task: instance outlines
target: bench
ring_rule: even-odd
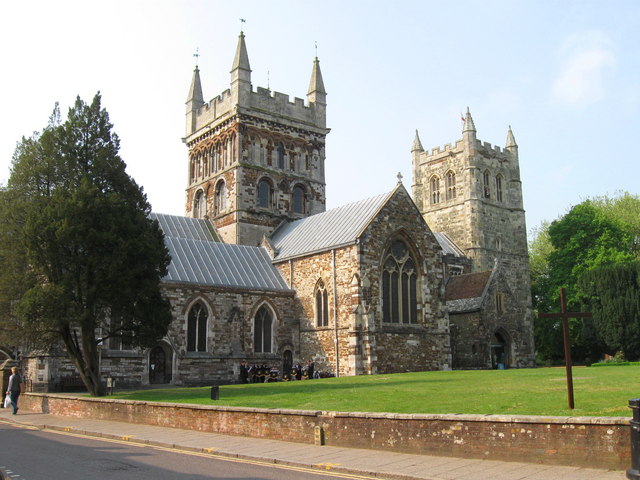
[[[59,392],[73,392],[82,391],[86,390],[86,387],[80,376],[68,376],[64,377],[61,377],[59,383]]]

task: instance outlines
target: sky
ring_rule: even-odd
[[[326,188],[328,209],[391,191],[400,172],[407,190],[412,186],[411,147],[417,128],[425,150],[452,143],[462,137],[461,115],[469,106],[480,140],[504,147],[510,124],[519,147],[521,176],[528,230],[560,217],[573,205],[591,197],[622,192],[639,193],[640,160],[634,146],[640,137],[640,3],[636,0],[483,0],[471,1],[285,0],[199,1],[141,0],[79,1],[24,0],[4,4],[0,43],[1,86],[0,91],[0,183],[7,184],[16,143],[45,127],[57,101],[64,116],[78,95],[89,103],[98,90],[121,142],[120,153],[131,176],[143,187],[155,212],[183,215],[187,180],[187,150],[181,139],[185,134],[185,103],[197,58],[206,102],[229,87],[230,70],[240,30],[245,33],[254,91],[258,85],[305,100],[314,58],[318,56],[327,93]]]

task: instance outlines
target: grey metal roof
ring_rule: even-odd
[[[443,250],[443,254],[449,254],[460,257],[465,257],[464,253],[445,233],[441,232],[433,232],[436,239],[439,244]]]
[[[214,229],[209,220],[162,214],[151,213],[150,217],[158,221],[162,230],[166,236],[181,238],[187,238],[210,241],[220,241]]]
[[[158,220],[165,235],[165,243],[172,259],[163,282],[172,282],[241,289],[284,292],[292,292],[272,262],[267,252],[264,248],[229,244],[214,241],[214,232],[208,221],[167,215],[153,214],[152,217]]]
[[[387,193],[340,207],[283,225],[276,230],[270,237],[270,241],[277,251],[274,261],[280,261],[286,259],[324,251],[354,243],[358,237],[384,204],[391,194]]]

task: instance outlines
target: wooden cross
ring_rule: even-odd
[[[561,312],[557,313],[537,314],[538,318],[562,318],[564,345],[564,351],[566,368],[568,399],[568,403],[569,409],[574,409],[573,379],[572,378],[572,364],[570,346],[570,341],[568,319],[571,318],[581,318],[592,317],[592,312],[567,312],[566,307],[566,293],[564,288],[560,288],[560,294]]]

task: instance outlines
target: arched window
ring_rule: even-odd
[[[193,205],[193,212],[194,218],[204,218],[206,214],[206,196],[202,190],[198,190],[194,198]]]
[[[215,213],[219,213],[225,209],[226,209],[226,186],[225,182],[221,180],[217,183],[215,191]]]
[[[503,201],[503,185],[502,176],[497,174],[496,179],[496,199],[499,203]]]
[[[483,173],[483,196],[488,199],[491,198],[490,189],[490,174],[488,170]]]
[[[304,214],[306,209],[305,200],[305,194],[304,189],[300,186],[295,186],[292,191],[292,203],[294,213],[299,213]]]
[[[282,142],[278,142],[277,150],[278,168],[283,169],[285,168],[285,148]]]
[[[454,171],[448,171],[446,175],[446,199],[449,200],[456,198],[456,176]]]
[[[272,188],[270,182],[266,179],[262,179],[258,184],[258,206],[262,208],[271,208]]]
[[[320,279],[316,287],[315,298],[315,310],[316,326],[320,327],[324,327],[328,326],[328,294],[324,284]]]
[[[257,311],[254,321],[254,352],[259,353],[270,353],[272,350],[272,326],[273,322],[271,314],[268,308],[263,305]]]
[[[440,180],[438,176],[433,176],[430,180],[430,192],[431,204],[436,204],[440,203]]]
[[[392,244],[383,261],[382,286],[383,321],[389,323],[397,323],[414,324],[418,322],[417,306],[418,274],[415,263],[406,244],[402,240],[396,239]]]
[[[206,352],[206,340],[207,326],[208,312],[205,306],[201,302],[197,302],[189,309],[187,324],[187,352]]]

